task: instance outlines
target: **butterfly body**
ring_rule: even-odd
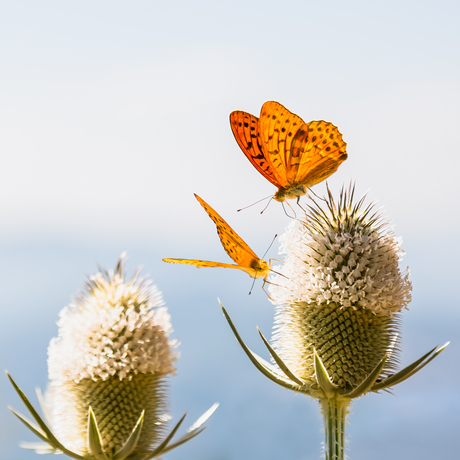
[[[216,226],[219,237],[224,248],[227,253],[236,264],[231,264],[201,260],[187,259],[178,259],[166,258],[162,260],[169,263],[176,263],[193,265],[198,268],[205,267],[221,267],[241,270],[247,273],[253,278],[262,278],[266,279],[270,272],[270,265],[264,259],[260,259],[243,240],[216,211],[197,195],[194,195],[214,222]]]
[[[253,259],[250,263],[251,269],[253,272],[252,276],[247,270],[247,272],[254,278],[266,278],[270,272],[270,267],[268,263],[264,260],[262,259]]]
[[[297,198],[306,194],[307,192],[307,187],[304,185],[300,185],[294,184],[288,188],[279,188],[273,197],[277,201],[282,202],[286,200],[286,199],[290,199]]]
[[[242,111],[235,111],[230,114],[230,122],[233,134],[243,152],[256,169],[279,190],[274,195],[275,200],[282,202],[286,199],[297,198],[308,193],[308,188],[320,182],[333,174],[347,157],[346,144],[337,128],[331,123],[323,121],[313,121],[306,123],[279,103],[272,101],[268,101],[262,106],[261,113],[259,118]]]

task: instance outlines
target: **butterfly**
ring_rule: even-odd
[[[247,273],[253,278],[259,278],[264,277],[264,282],[270,272],[270,264],[264,260],[259,258],[244,241],[216,211],[195,193],[196,198],[214,222],[217,228],[218,235],[225,250],[236,264],[231,264],[199,260],[179,259],[166,258],[161,260],[170,263],[176,263],[194,265],[198,268],[203,267],[222,267],[242,270]]]
[[[341,163],[347,159],[346,145],[338,128],[329,122],[321,121],[313,121],[306,123],[298,116],[291,112],[282,105],[274,101],[268,101],[263,104],[259,118],[242,111],[235,111],[230,114],[230,122],[233,134],[243,152],[256,169],[269,181],[279,189],[272,198],[281,202],[288,198],[299,198],[307,193],[308,188],[324,180],[336,171]]]

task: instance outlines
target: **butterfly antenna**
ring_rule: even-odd
[[[264,259],[267,253],[270,249],[278,235],[276,233],[271,243],[265,252],[262,258],[263,259]]]
[[[249,295],[251,295],[252,291],[253,290],[256,278],[254,276],[253,281],[253,282],[250,290],[248,294]]]
[[[239,212],[250,207],[269,198],[272,198],[272,196],[267,196],[269,197],[266,197],[253,203],[250,205],[244,207],[237,210],[237,212]],[[266,209],[265,207],[264,211]]]
[[[262,214],[263,214],[263,213],[268,207],[270,203],[273,198],[273,196],[271,196],[271,198],[264,209],[259,213]]]

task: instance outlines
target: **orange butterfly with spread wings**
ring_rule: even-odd
[[[218,235],[225,250],[236,264],[231,264],[207,261],[200,260],[178,259],[166,258],[161,260],[170,263],[176,263],[194,265],[198,268],[203,267],[222,267],[226,268],[239,269],[247,273],[253,278],[259,278],[264,277],[264,284],[270,272],[270,264],[264,260],[259,258],[244,241],[215,210],[196,194],[194,195],[214,222],[217,228]]]
[[[263,104],[259,118],[242,111],[235,111],[230,114],[230,122],[233,134],[243,152],[256,169],[269,181],[279,189],[273,198],[281,202],[288,198],[297,198],[299,202],[300,196],[307,194],[308,188],[324,180],[336,171],[341,163],[347,158],[346,143],[342,140],[342,135],[332,123],[323,121],[313,121],[306,123],[298,116],[291,112],[278,102],[269,101]]]

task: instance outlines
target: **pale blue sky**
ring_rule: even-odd
[[[324,119],[337,125],[347,143],[349,156],[329,182],[333,190],[355,179],[358,191],[383,206],[408,252],[402,267],[411,266],[415,298],[404,320],[403,363],[408,363],[437,343],[453,339],[451,349],[416,382],[397,389],[398,396],[372,396],[356,404],[350,426],[352,459],[406,458],[420,430],[425,432],[418,459],[448,457],[454,450],[452,433],[458,432],[458,374],[448,363],[458,362],[460,317],[457,293],[459,248],[456,239],[460,222],[458,209],[460,153],[457,133],[460,125],[460,4],[456,1],[283,1],[5,1],[0,1],[0,250],[0,264],[4,304],[0,308],[5,331],[1,366],[20,376],[27,390],[46,385],[46,346],[54,333],[57,314],[99,262],[111,267],[124,249],[130,254],[129,269],[143,264],[164,294],[178,338],[182,341],[182,356],[171,396],[175,415],[190,408],[192,419],[218,399],[222,404],[207,433],[167,458],[261,458],[276,458],[311,459],[319,457],[320,427],[316,404],[273,387],[253,370],[233,340],[216,305],[219,295],[254,348],[262,353],[255,331],[255,323],[270,332],[273,310],[258,285],[248,298],[251,280],[241,272],[164,265],[161,257],[200,258],[228,262],[211,222],[192,195],[196,193],[206,199],[261,256],[274,236],[290,222],[276,202],[261,217],[259,205],[237,214],[236,209],[276,192],[273,186],[252,168],[233,138],[227,117],[232,110],[244,110],[257,115],[263,102],[275,99],[306,120]],[[17,441],[27,436],[6,411],[0,407],[0,443],[8,460],[33,458],[16,447]],[[21,406],[3,380],[1,405]],[[387,442],[367,431],[375,423]],[[324,183],[314,189],[324,194]],[[24,369],[36,371],[29,379]]]

